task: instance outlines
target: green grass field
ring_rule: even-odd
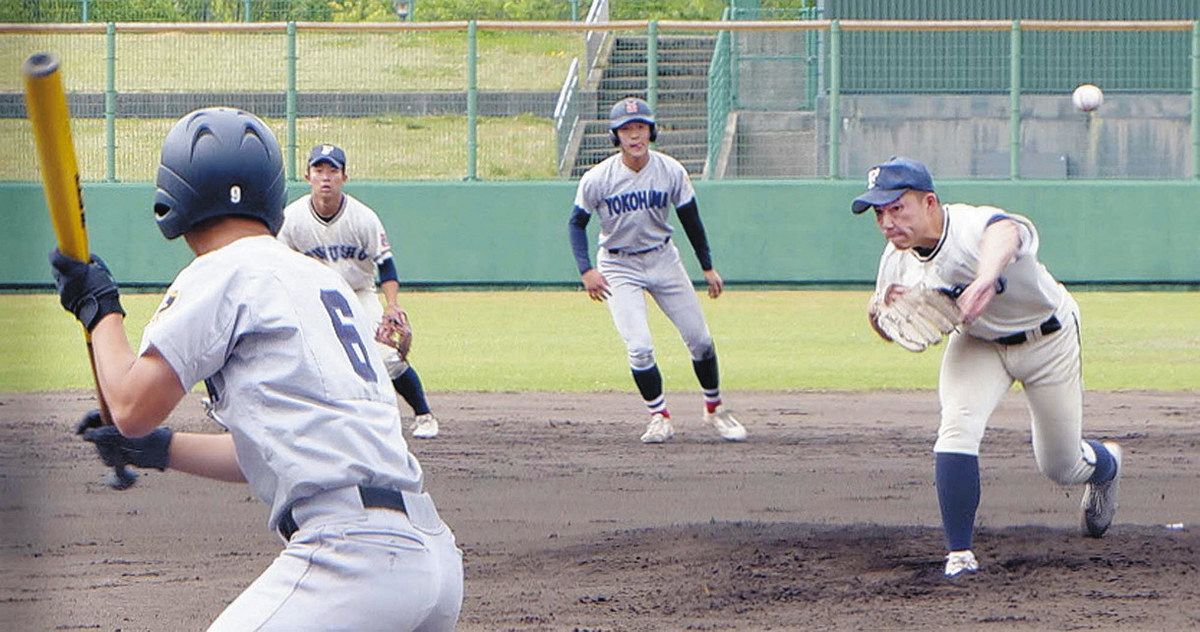
[[[373,92],[465,90],[467,82],[466,58],[467,36],[465,30],[425,32],[302,32],[297,35],[297,89],[306,92]],[[281,31],[270,33],[118,33],[116,40],[116,89],[121,92],[283,91],[286,87],[287,40]],[[583,32],[480,31],[477,42],[479,90],[558,91],[573,58],[584,52]],[[105,34],[68,33],[0,34],[0,91],[16,92],[22,89],[19,65],[30,53],[52,50],[63,60],[64,84],[69,91],[104,91],[107,57]]]
[[[593,391],[633,389],[623,347],[604,306],[592,302],[580,291],[500,291],[492,292],[408,292],[402,295],[417,332],[412,359],[430,391]],[[934,389],[942,347],[923,354],[912,354],[876,339],[862,313],[867,295],[865,291],[751,291],[734,288],[717,300],[702,300],[720,353],[725,390],[807,390]],[[1075,292],[1083,312],[1085,386],[1090,389],[1200,390],[1200,333],[1196,316],[1200,311],[1200,292],[1081,292]],[[0,392],[90,388],[91,382],[79,328],[51,294],[34,295],[0,295],[0,325],[5,333],[0,359]],[[668,390],[693,390],[696,386],[687,354],[677,333],[657,309],[650,309],[659,359]],[[159,299],[158,295],[128,295],[124,300],[134,344]]]

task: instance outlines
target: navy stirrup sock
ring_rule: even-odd
[[[410,366],[399,376],[392,381],[394,388],[414,411],[414,415],[422,415],[430,412],[423,387],[417,372]]]
[[[938,497],[948,550],[955,551],[971,549],[973,537],[973,528],[980,497],[980,476],[977,456],[958,453],[935,453],[935,474]]]
[[[699,383],[704,390],[714,390],[719,388],[719,375],[717,358],[715,353],[701,360],[693,360],[693,367]]]
[[[662,377],[657,364],[653,364],[649,368],[643,369],[631,369],[633,378],[642,397],[647,402],[652,402],[661,398],[663,393],[663,386]]]
[[[1109,451],[1100,441],[1092,440],[1085,441],[1093,448],[1096,456],[1095,468],[1093,473],[1088,482],[1094,484],[1098,484],[1107,483],[1115,477],[1117,469],[1117,465],[1115,459]]]

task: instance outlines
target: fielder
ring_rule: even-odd
[[[678,161],[648,147],[657,137],[655,118],[647,102],[636,98],[618,100],[610,112],[610,139],[620,151],[592,168],[581,177],[568,228],[569,238],[584,287],[593,300],[606,301],[617,329],[626,344],[633,377],[651,417],[641,441],[648,444],[664,443],[675,435],[663,393],[662,377],[654,357],[644,293],[648,291],[681,334],[689,350],[696,375],[703,390],[706,420],[728,441],[744,441],[748,432],[722,404],[716,351],[697,296],[671,237],[673,230],[667,220],[673,205],[704,272],[710,298],[720,297],[724,282],[714,267],[688,173]],[[591,265],[585,229],[593,212],[599,216],[601,224],[596,269]]]
[[[79,429],[107,463],[171,469],[228,482],[248,482],[253,493],[270,506],[268,524],[287,543],[279,558],[211,623],[212,631],[332,629],[363,630],[454,630],[464,596],[461,553],[423,486],[422,468],[406,446],[384,363],[367,342],[374,330],[345,281],[326,267],[287,248],[274,237],[283,222],[285,184],[280,147],[270,130],[254,115],[234,109],[210,108],[189,113],[170,130],[163,147],[154,203],[156,222],[168,240],[182,235],[197,257],[176,278],[146,329],[137,355],[128,346],[116,283],[99,257],[85,264],[52,252],[51,261],[62,304],[92,332],[98,382],[116,425],[100,427],[98,414],[86,415]],[[229,431],[222,434],[175,433],[160,424],[194,384],[203,380],[213,404],[209,415]]]
[[[979,565],[972,551],[973,526],[980,497],[979,450],[988,418],[1015,380],[1023,383],[1031,415],[1032,446],[1041,473],[1061,485],[1087,484],[1082,498],[1081,526],[1086,534],[1100,538],[1111,525],[1116,509],[1123,454],[1117,442],[1081,439],[1082,393],[1079,311],[1075,300],[1038,260],[1038,233],[1029,219],[994,207],[940,203],[928,169],[918,161],[896,157],[869,170],[867,191],[852,202],[853,213],[874,209],[878,227],[888,241],[880,262],[875,293],[868,307],[868,318],[879,335],[918,352],[951,331],[938,378],[941,419],[934,450],[936,483],[948,551],[944,573],[948,578],[978,571]],[[938,328],[944,317],[935,309],[931,315],[920,305],[936,303],[946,293],[957,298],[949,303],[954,316],[949,327]],[[921,341],[921,331],[934,333]]]
[[[278,238],[293,249],[320,261],[338,273],[354,290],[366,316],[377,325],[384,319],[385,311],[377,298],[375,276],[378,271],[379,287],[384,295],[389,316],[403,314],[398,302],[399,280],[387,235],[376,213],[363,203],[342,191],[347,178],[345,151],[333,145],[316,145],[310,153],[304,178],[311,184],[311,192],[286,206],[284,223]],[[420,377],[404,356],[394,346],[378,341],[388,374],[395,389],[414,411],[413,437],[424,439],[436,437],[439,431],[439,421],[431,412]]]

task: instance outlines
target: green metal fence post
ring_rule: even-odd
[[[106,75],[105,108],[106,160],[106,181],[111,182],[116,182],[116,141],[115,124],[116,104],[115,71],[116,50],[115,23],[109,22],[106,26]]]
[[[81,13],[81,21],[86,23],[89,19],[89,0],[82,0]]]
[[[571,0],[571,21],[578,21],[579,0]]]
[[[731,108],[736,109],[741,109],[740,92],[740,70],[739,47],[740,31],[731,31],[731,36],[729,40],[730,72],[731,79],[730,83],[731,101]],[[736,10],[731,13],[731,19],[736,20],[738,15]]]
[[[1020,128],[1021,123],[1020,108],[1021,78],[1021,34],[1020,23],[1018,19],[1012,21],[1010,40],[1010,92],[1009,96],[1010,122],[1010,179],[1015,180],[1019,178]]]
[[[656,20],[651,20],[648,24],[647,55],[647,101],[651,108],[651,111],[657,111],[658,73],[658,24]]]
[[[1196,21],[1193,26],[1192,51],[1192,80],[1191,103],[1191,128],[1193,177],[1200,180],[1200,21]]]
[[[840,177],[840,134],[841,124],[840,119],[841,49],[840,22],[836,19],[831,21],[829,36],[829,93],[828,98],[829,106],[828,132],[829,138],[829,176],[832,180]]]
[[[288,152],[287,157],[287,179],[294,181],[298,179],[296,166],[297,160],[297,146],[298,142],[296,129],[297,109],[297,34],[295,22],[289,21],[287,25],[286,48],[286,107]]]
[[[250,22],[252,18],[251,5],[252,7],[252,0],[243,0],[243,22]]]
[[[477,180],[477,84],[477,24],[474,19],[468,22],[467,45],[467,174],[465,179],[472,181]]]

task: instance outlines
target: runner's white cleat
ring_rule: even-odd
[[[966,574],[973,574],[978,572],[979,565],[971,549],[962,551],[952,551],[946,557],[946,563],[944,571],[944,577],[952,579],[962,576]]]
[[[674,430],[669,418],[659,413],[655,413],[648,424],[645,432],[641,437],[641,442],[647,444],[656,444],[663,443],[674,437]]]
[[[1081,526],[1084,533],[1095,538],[1099,538],[1103,536],[1112,523],[1118,504],[1119,479],[1122,473],[1122,450],[1116,442],[1106,441],[1102,443],[1112,455],[1116,463],[1116,471],[1112,479],[1106,483],[1092,484],[1087,484],[1082,498],[1082,507]]]
[[[720,406],[712,413],[705,412],[704,419],[714,426],[722,438],[728,441],[735,442],[745,441],[747,435],[747,431],[733,416],[731,412]]]
[[[430,439],[436,437],[439,431],[438,419],[431,413],[425,414],[416,416],[412,431],[412,437],[422,439]]]

